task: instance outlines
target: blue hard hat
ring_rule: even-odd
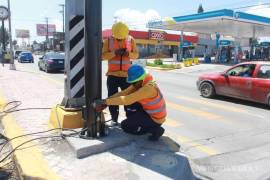
[[[129,83],[133,83],[144,79],[146,75],[146,72],[142,66],[138,65],[134,64],[136,65],[132,65],[128,70],[128,74],[127,81]]]

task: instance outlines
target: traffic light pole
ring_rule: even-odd
[[[87,134],[88,137],[96,137],[99,132],[104,130],[100,127],[102,123],[97,121],[101,119],[101,113],[97,113],[92,105],[95,99],[101,99],[101,62],[102,40],[102,0],[85,0],[85,47],[84,51],[85,55],[85,88],[86,110],[86,114]]]

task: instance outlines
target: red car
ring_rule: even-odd
[[[199,91],[200,91],[202,96],[209,98],[215,95],[222,95],[257,102],[267,104],[270,106],[270,62],[247,62],[245,63],[241,63],[236,65],[221,73],[216,73],[204,74],[200,76],[197,82],[197,86]]]

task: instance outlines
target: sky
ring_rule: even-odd
[[[196,13],[199,5],[201,3],[205,11],[224,9],[229,9],[252,5],[259,5],[265,3],[270,3],[270,0],[228,0],[224,1],[210,0],[184,0],[135,0],[131,1],[123,0],[102,0],[102,23],[103,29],[110,29],[115,19],[122,20],[129,24],[131,29],[145,29],[145,23],[149,20],[167,17],[179,16],[189,14]],[[30,30],[31,42],[35,40],[40,41],[38,42],[45,40],[45,37],[39,37],[36,33],[36,24],[40,24],[45,23],[45,17],[49,17],[49,24],[55,24],[58,31],[62,31],[62,16],[59,11],[61,10],[60,4],[64,4],[66,0],[10,0],[11,4],[12,22],[12,33],[14,39],[15,29],[26,29]],[[240,10],[259,15],[270,17],[270,5],[264,5],[266,6],[261,6],[243,9]],[[7,6],[7,0],[0,0],[0,5]],[[6,27],[8,26],[6,21]]]

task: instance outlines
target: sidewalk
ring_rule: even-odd
[[[17,161],[20,172],[25,178],[56,179],[78,180],[91,179],[155,179],[196,179],[191,170],[188,160],[185,155],[180,152],[180,146],[171,138],[165,135],[159,142],[149,142],[145,136],[140,137],[130,136],[131,141],[128,145],[112,149],[106,152],[94,155],[81,159],[77,159],[74,152],[66,141],[60,138],[53,138],[41,139],[21,147],[20,150],[15,151],[15,158]],[[61,102],[64,91],[63,87],[59,84],[55,84],[41,76],[31,73],[20,71],[10,71],[7,66],[0,68],[0,106],[6,103],[15,100],[23,102],[18,108],[50,108]],[[5,129],[5,134],[10,138],[22,134],[48,130],[48,121],[50,113],[49,109],[35,110],[20,111],[5,115],[0,119]],[[12,144],[13,147],[22,143],[30,139],[40,137],[42,135],[20,138]],[[45,134],[49,136],[52,134]]]

